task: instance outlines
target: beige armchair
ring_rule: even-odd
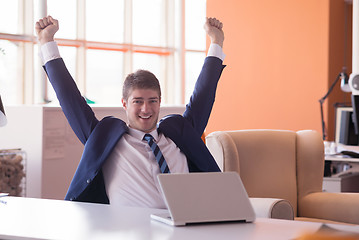
[[[240,130],[236,131],[227,131],[213,132],[206,137],[207,146],[223,171],[238,171],[250,198],[276,198],[288,200],[293,207],[295,219],[301,220],[324,221],[332,221],[359,224],[359,193],[332,193],[322,192],[322,188],[324,169],[324,146],[320,134],[314,131],[307,130],[299,132],[279,130]]]

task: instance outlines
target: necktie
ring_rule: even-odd
[[[154,141],[154,140],[153,136],[149,134],[145,134],[143,139],[147,141],[150,147],[154,154],[157,161],[158,162],[161,173],[170,173],[170,171],[166,162],[158,146]]]

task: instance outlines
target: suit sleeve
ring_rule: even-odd
[[[186,106],[186,109],[183,115],[192,125],[199,135],[202,135],[205,129],[209,119],[215,99],[215,96],[218,82],[222,72],[225,66],[222,64],[222,60],[216,57],[206,57],[205,61],[200,74],[196,82],[195,87],[189,102]]]
[[[45,64],[44,68],[53,87],[62,109],[70,125],[77,136],[82,143],[85,144],[92,131],[95,127],[97,125],[98,121],[94,113],[91,108],[86,102],[86,101],[81,95],[73,79],[68,71],[62,58],[58,58],[50,61]]]

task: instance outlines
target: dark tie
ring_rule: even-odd
[[[154,141],[154,140],[153,136],[149,134],[145,134],[143,139],[147,141],[150,147],[154,154],[157,161],[158,162],[161,173],[170,173],[170,171],[166,162],[158,146]]]

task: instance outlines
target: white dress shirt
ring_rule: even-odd
[[[157,176],[160,172],[159,167],[154,155],[147,142],[143,138],[145,133],[129,127],[129,134],[124,135],[117,144],[102,168],[105,182],[106,191],[111,204],[116,204],[128,206],[159,208],[166,208],[166,205],[162,197]],[[162,153],[167,163],[171,173],[189,173],[186,157],[175,144],[172,140],[154,130],[151,134],[154,138]],[[40,56],[44,64],[53,59],[60,58],[60,54],[56,42],[52,41],[41,46]],[[223,62],[225,55],[220,46],[216,44],[211,44],[207,56],[212,56],[220,58]]]
[[[167,208],[162,197],[157,177],[160,172],[159,166],[151,149],[146,140],[142,140],[145,133],[135,129],[129,128],[129,134],[125,134],[120,140],[109,157],[104,164],[103,168],[106,190],[111,204],[118,204],[128,206],[136,206],[158,208]],[[151,134],[159,147],[167,163],[171,173],[189,173],[186,157],[175,144],[171,139],[167,138],[162,134],[158,134],[156,129]]]

